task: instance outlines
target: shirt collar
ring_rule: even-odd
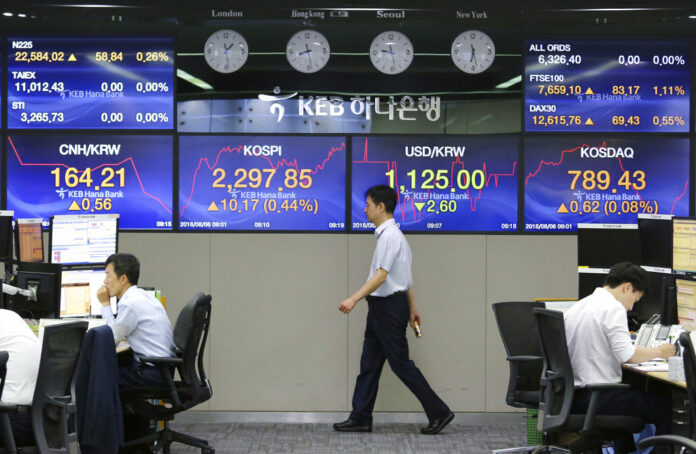
[[[394,218],[391,218],[385,221],[376,228],[374,232],[376,238],[379,238],[380,236],[386,228],[392,225],[395,225],[395,221]]]
[[[129,293],[133,293],[134,291],[132,292],[133,289],[137,289],[137,286],[135,285],[131,285],[124,293],[121,298],[122,301]]]

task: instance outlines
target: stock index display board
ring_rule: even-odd
[[[526,40],[524,54],[525,70],[524,131],[545,132],[689,132],[690,52],[689,41],[633,39],[559,39]]]
[[[14,210],[16,218],[43,218],[46,227],[51,215],[74,214],[97,214],[120,213],[119,229],[159,229],[170,230],[172,226],[172,196],[173,138],[168,135],[63,134],[46,134],[9,134],[7,140],[7,209]]]
[[[11,129],[174,129],[174,38],[152,37],[111,37],[15,36],[8,39],[8,85],[7,126]]]
[[[181,135],[179,139],[179,229],[184,230],[276,230],[299,231],[345,231],[346,137],[328,136],[223,136]]]
[[[365,136],[352,138],[352,209],[351,230],[356,231],[372,230],[374,226],[367,221],[364,212],[366,191],[373,185],[386,184],[396,188],[398,199],[394,217],[404,231],[444,232],[465,231],[516,231],[518,208],[518,141],[517,137],[425,136]]]
[[[572,136],[526,137],[524,144],[525,231],[575,231],[578,223],[636,223],[638,213],[688,216],[689,210],[689,138],[644,137],[611,138]]]

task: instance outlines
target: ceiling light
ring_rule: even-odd
[[[9,12],[3,12],[3,16],[10,17],[14,16],[13,15],[13,13]]]

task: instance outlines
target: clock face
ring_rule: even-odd
[[[409,39],[402,33],[395,31],[388,31],[380,34],[373,41],[370,47],[370,58],[376,69],[386,74],[392,75],[400,73],[406,70],[413,60],[414,52],[413,47]]]
[[[304,73],[313,73],[318,71],[324,67],[328,62],[330,55],[330,46],[327,39],[321,33],[311,30],[302,30],[291,37],[286,47],[286,56],[288,61],[293,68]]]
[[[454,62],[457,67],[464,72],[473,74],[482,72],[491,66],[495,57],[495,47],[492,41],[488,35],[480,31],[474,30],[469,30],[460,34],[454,41],[451,48],[451,55]]]
[[[231,73],[241,68],[247,60],[248,54],[248,48],[247,43],[242,35],[232,30],[220,30],[213,33],[207,40],[205,44],[204,53],[206,61],[210,67],[217,71],[224,73]]]

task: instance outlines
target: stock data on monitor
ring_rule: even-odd
[[[42,218],[46,220],[57,214],[99,214],[120,213],[120,229],[172,229],[173,139],[168,135],[67,134],[50,134],[38,135],[10,134],[7,138],[7,205],[13,207],[18,218]]]
[[[13,129],[174,129],[174,39],[165,37],[117,37],[13,36],[8,39],[8,84],[7,127]]]
[[[689,132],[690,54],[688,41],[645,39],[545,39],[526,40],[524,55],[525,70],[524,109],[524,131],[563,132],[584,131],[607,132]]]
[[[379,136],[375,137],[352,137],[352,187],[351,202],[352,208],[351,231],[371,230],[375,227],[365,217],[365,193],[373,185],[384,184],[395,188],[398,198],[394,218],[403,231],[517,231],[518,181],[518,141],[517,137],[425,136]]]
[[[345,231],[346,146],[344,137],[330,136],[196,136],[181,135],[179,141],[179,228],[183,230],[274,230]]]
[[[639,213],[687,216],[689,212],[689,139],[662,137],[590,137],[574,136],[538,136],[524,138],[524,160],[525,231],[575,231],[578,223],[608,223],[619,224],[636,223]]]

